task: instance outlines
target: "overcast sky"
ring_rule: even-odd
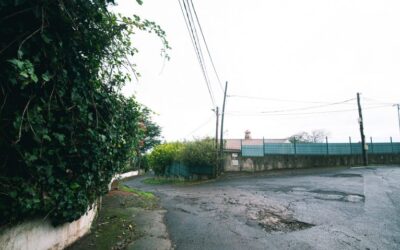
[[[323,106],[327,103],[333,103],[355,98],[357,91],[361,93],[366,136],[388,141],[390,136],[400,141],[397,111],[390,103],[399,103],[400,63],[400,1],[396,0],[287,0],[273,1],[269,0],[229,1],[193,0],[217,70],[223,83],[229,81],[225,121],[226,138],[242,138],[246,129],[251,131],[253,138],[285,138],[297,132],[321,129],[328,131],[332,140],[347,140],[350,135],[354,141],[359,140],[358,115],[356,101],[352,100],[340,105]],[[172,49],[169,53],[172,60],[165,62],[160,55],[162,44],[156,36],[138,32],[133,41],[140,52],[134,60],[142,76],[138,82],[134,81],[123,89],[125,95],[135,95],[139,101],[157,113],[155,120],[162,126],[165,139],[169,141],[214,136],[215,132],[215,116],[208,92],[177,0],[145,0],[141,7],[132,0],[119,0],[115,10],[125,15],[135,14],[156,22],[165,30]],[[218,106],[222,106],[223,93],[215,77],[211,77],[213,91]],[[262,99],[234,97],[235,95],[266,98]],[[324,107],[312,109],[301,109],[319,105]],[[212,75],[212,67],[208,64],[208,73]],[[351,110],[346,112],[325,112]]]

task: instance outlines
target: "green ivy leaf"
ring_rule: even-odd
[[[32,73],[31,76],[32,82],[33,80],[36,84],[38,81],[38,76],[37,78],[36,74]]]
[[[15,59],[13,59],[7,61],[14,65],[19,69],[22,69],[24,65],[24,62],[20,60],[13,58]]]
[[[73,190],[75,190],[79,188],[80,186],[77,182],[73,182],[72,184],[71,182],[70,188]]]
[[[42,138],[47,141],[50,142],[51,140],[51,138],[47,135],[45,133],[45,136],[44,134]]]
[[[42,74],[42,79],[46,82],[50,81],[51,77],[50,73],[47,71],[46,72]]]
[[[17,196],[17,192],[16,191],[13,191],[9,192],[10,197],[12,198],[16,198]]]

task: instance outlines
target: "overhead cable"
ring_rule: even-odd
[[[185,136],[184,138],[185,138],[193,134],[202,128],[210,122],[214,117],[214,115],[210,116],[207,120],[192,131]]]
[[[211,63],[212,66],[217,79],[221,90],[224,91],[223,87],[218,74],[212,57],[207,43],[205,37],[202,27],[200,22],[196,11],[192,0],[190,0],[192,7],[193,10],[199,27],[200,28],[200,32],[202,36],[207,52],[210,59]]]
[[[277,102],[281,102],[300,103],[311,103],[318,104],[328,104],[331,102],[321,101],[310,101],[300,100],[282,99],[278,98],[262,97],[256,96],[238,95],[229,95],[226,97],[235,98],[253,99],[258,100],[263,100]]]
[[[178,0],[184,19],[189,34],[200,66],[210,97],[213,107],[215,107],[215,101],[210,84],[210,83],[206,68],[203,55],[202,56],[201,46],[199,42],[198,36],[197,34],[195,25],[193,21],[193,17],[191,17],[191,13],[189,8],[189,4],[185,2],[185,0],[182,1]]]
[[[343,112],[347,112],[356,111],[359,109],[345,109],[341,110],[330,110],[326,111],[308,112],[303,112],[295,113],[297,112],[291,113],[261,113],[263,112],[244,114],[239,114],[231,112],[226,113],[227,115],[236,116],[289,116],[304,115],[323,114],[338,113]],[[374,109],[382,108],[392,106],[390,105],[381,105],[379,106],[375,106],[363,108],[363,110],[367,110]]]
[[[260,112],[263,113],[267,113],[265,114],[271,113],[275,113],[288,112],[297,111],[313,109],[317,109],[323,107],[331,106],[333,105],[337,105],[349,102],[353,100],[355,100],[355,98],[351,98],[343,101],[331,103],[329,103],[321,105],[311,106],[299,108],[287,109],[280,110],[264,111]]]

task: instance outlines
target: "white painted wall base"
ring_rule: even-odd
[[[132,171],[121,174],[117,174],[117,175],[113,177],[109,184],[109,190],[111,190],[111,186],[112,184],[115,180],[119,180],[135,176],[139,175],[139,171],[137,169],[136,171]]]
[[[71,223],[67,223],[57,227],[52,226],[49,220],[41,220],[41,219],[25,222],[5,230],[0,236],[0,250],[35,250],[56,249],[54,250],[63,249],[87,233],[89,230],[97,212],[97,206],[95,206],[79,219]]]
[[[0,236],[0,250],[45,250],[50,249],[54,250],[63,249],[77,240],[89,232],[93,221],[97,212],[97,206],[95,206],[79,219],[71,223],[67,223],[57,227],[52,226],[49,220],[43,220],[39,219],[31,221],[24,222],[2,232]],[[139,171],[133,171],[122,174],[116,175],[109,184],[109,188],[111,189],[111,184],[114,180],[118,180],[138,175]]]

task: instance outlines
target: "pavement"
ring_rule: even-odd
[[[166,210],[165,215],[157,221],[163,221],[169,238],[172,242],[170,249],[364,249],[400,249],[400,166],[373,166],[366,168],[331,168],[273,171],[253,174],[239,173],[228,173],[217,180],[195,185],[174,186],[170,185],[146,185],[141,182],[145,177],[141,177],[125,182],[126,185],[152,192],[159,196],[162,208]],[[152,249],[162,249],[154,245]]]
[[[153,211],[144,210],[137,214],[134,219],[135,226],[140,229],[141,233],[143,236],[138,239],[134,241],[125,248],[128,250],[164,250],[173,249],[171,244],[164,220],[166,210],[158,209]]]

